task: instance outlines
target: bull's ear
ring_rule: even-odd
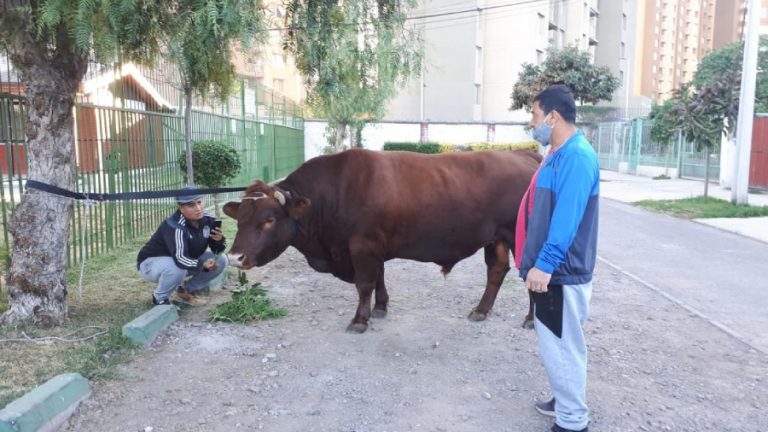
[[[240,202],[234,201],[230,201],[224,205],[223,210],[226,215],[236,220],[237,220],[237,216],[240,204]]]
[[[295,219],[301,218],[309,209],[311,205],[311,201],[308,199],[303,197],[299,197],[291,201],[290,216]]]

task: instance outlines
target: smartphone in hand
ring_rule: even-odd
[[[222,221],[220,220],[214,220],[211,225],[211,229],[219,228],[220,229],[222,225]]]

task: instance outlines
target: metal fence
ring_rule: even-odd
[[[658,143],[651,139],[650,132],[653,123],[647,119],[639,118],[628,122],[620,122],[600,123],[586,131],[599,157],[601,168],[635,174],[662,174],[674,177],[704,179],[706,168],[706,157],[704,152],[698,151],[693,143],[685,141],[680,133],[669,143]],[[719,178],[719,153],[710,154],[710,180]]]
[[[180,170],[178,160],[184,149],[183,99],[171,65],[149,70],[130,65],[120,68],[108,68],[93,64],[78,96],[75,111],[76,190],[80,192],[97,193],[115,193],[179,188],[186,183],[186,175]],[[258,178],[268,182],[284,177],[304,161],[303,118],[299,107],[283,97],[242,79],[238,91],[223,104],[195,98],[192,103],[191,140],[217,140],[229,144],[238,152],[243,169],[227,186],[245,186]],[[148,236],[176,206],[171,198],[161,199],[100,203],[91,206],[77,202],[72,216],[69,264],[103,252],[135,238]],[[26,177],[26,160],[24,126],[25,117],[23,89],[12,81],[13,75],[0,73],[0,218],[5,251],[9,251],[12,240],[7,229],[10,215],[20,199]]]

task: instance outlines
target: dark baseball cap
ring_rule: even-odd
[[[176,197],[176,200],[179,205],[182,205],[191,202],[201,201],[203,198],[202,194],[197,193],[197,188],[194,186],[185,186],[182,190],[189,193],[184,193]]]

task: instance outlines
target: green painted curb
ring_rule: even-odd
[[[78,373],[67,373],[55,377],[16,400],[8,404],[0,413],[0,432],[16,432],[55,431],[71,414],[82,400],[91,394],[89,382]]]
[[[154,307],[130,322],[124,325],[122,329],[122,334],[130,339],[135,343],[139,345],[147,345],[164,329],[179,318],[177,308],[172,305],[159,305]]]

